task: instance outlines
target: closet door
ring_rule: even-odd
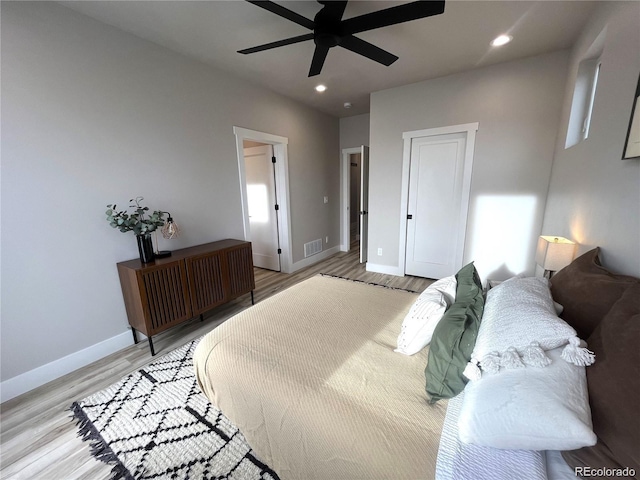
[[[367,262],[368,243],[368,213],[369,183],[369,147],[365,146],[361,146],[361,164],[360,187],[360,205],[361,209],[360,214],[360,263],[364,263]]]
[[[411,146],[405,270],[405,274],[437,279],[454,274],[460,268],[457,260],[460,246],[458,240],[462,221],[466,224],[466,217],[461,219],[463,178],[466,141],[466,134],[462,133],[448,134],[413,138]]]

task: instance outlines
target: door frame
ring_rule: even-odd
[[[340,232],[340,251],[346,252],[350,252],[350,164],[350,155],[362,153],[362,146],[342,149],[342,154],[340,176],[341,185]],[[362,239],[363,232],[360,234]],[[357,221],[360,221],[359,216]]]
[[[407,219],[408,209],[411,148],[413,138],[435,136],[458,133],[466,133],[466,144],[465,148],[461,205],[458,236],[456,251],[455,264],[458,269],[462,267],[466,234],[471,184],[472,172],[476,133],[479,126],[479,122],[471,123],[450,126],[403,132],[403,153],[400,221],[399,244],[399,254],[398,263],[400,276],[405,276],[407,247]]]
[[[233,131],[236,138],[236,146],[239,175],[241,204],[243,213],[244,241],[250,241],[250,230],[246,184],[246,169],[244,157],[244,141],[248,140],[273,145],[273,154],[276,159],[275,169],[276,199],[280,209],[276,211],[278,220],[280,249],[281,249],[280,265],[282,273],[292,273],[291,227],[291,220],[289,203],[288,152],[288,138],[263,132],[256,131],[240,127],[234,126]]]

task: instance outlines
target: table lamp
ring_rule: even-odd
[[[175,222],[169,212],[162,212],[167,213],[168,217],[164,225],[162,226],[161,231],[163,238],[168,239],[172,239],[176,238],[180,235],[181,231],[179,227]],[[171,251],[163,251],[157,250],[156,257],[162,258],[166,257],[171,256]]]
[[[544,271],[544,278],[551,278],[554,273],[559,270],[570,264],[574,256],[576,244],[573,242],[563,237],[551,236],[540,236],[538,242],[536,254],[536,263],[541,266]]]

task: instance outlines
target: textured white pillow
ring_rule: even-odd
[[[589,404],[585,368],[568,363],[561,359],[562,347],[547,352],[552,362],[547,368],[526,368],[502,371],[497,374],[482,373],[482,379],[467,383],[464,392],[464,398],[459,420],[459,436],[462,442],[504,449],[549,450],[571,450],[593,445],[598,441],[592,429],[591,414]]]
[[[450,276],[437,281],[430,285],[420,295],[404,319],[398,339],[395,351],[407,355],[412,355],[418,352],[430,343],[434,330],[444,314],[447,307],[454,302],[457,283],[455,276]]]
[[[499,284],[488,292],[480,328],[472,356],[481,362],[486,355],[493,352],[503,353],[513,346],[520,353],[533,342],[538,342],[542,350],[549,350],[567,344],[570,338],[576,337],[576,331],[564,321],[557,316],[547,278],[531,277],[522,278],[514,277]]]

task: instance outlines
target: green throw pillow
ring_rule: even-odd
[[[465,368],[470,359],[475,345],[484,306],[482,283],[472,262],[460,270],[456,275],[457,283],[456,298],[436,327],[431,340],[427,366],[425,370],[426,382],[426,390],[429,396],[429,403],[434,403],[441,399],[452,398],[463,390],[467,381],[463,374]]]

